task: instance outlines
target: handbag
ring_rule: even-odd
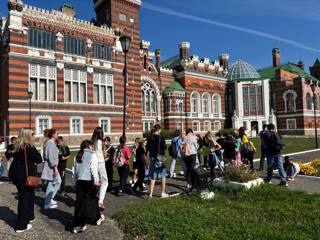
[[[165,156],[160,154],[161,136],[160,135],[159,139],[159,143],[158,152],[156,159],[155,166],[157,169],[164,168],[165,168],[166,160]]]
[[[40,178],[35,176],[29,176],[28,169],[27,152],[27,147],[25,144],[24,149],[24,153],[25,165],[26,177],[26,181],[25,186],[29,187],[33,187],[34,188],[39,186],[40,184]]]

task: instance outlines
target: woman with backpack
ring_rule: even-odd
[[[18,191],[18,213],[16,231],[17,233],[21,233],[25,231],[30,230],[32,227],[31,223],[35,220],[34,211],[35,192],[35,188],[27,186],[26,182],[28,176],[37,176],[36,164],[42,163],[42,158],[40,154],[37,150],[33,145],[34,140],[34,132],[29,129],[21,129],[20,133],[14,148],[13,153],[13,160],[9,172],[9,176],[13,183],[15,184]]]
[[[186,167],[186,172],[187,188],[191,188],[192,187],[191,176],[191,171],[195,168],[196,164],[197,156],[198,142],[196,137],[194,134],[192,129],[188,129],[186,132],[186,136],[183,140],[182,147],[183,157]]]
[[[121,193],[126,190],[126,186],[129,174],[129,161],[131,157],[131,153],[129,148],[126,145],[126,138],[122,136],[119,140],[120,145],[117,148],[115,152],[114,157],[113,163],[117,168],[120,179],[120,183],[118,191],[118,193]]]
[[[210,132],[207,134],[207,138],[206,140],[208,144],[209,152],[209,159],[210,175],[213,177],[215,177],[215,167],[220,167],[221,161],[217,155],[217,154],[215,153],[221,149],[221,147],[217,142],[215,139],[214,133]]]
[[[240,146],[242,162],[250,166],[250,170],[254,170],[253,162],[254,154],[256,151],[256,149],[254,145],[250,140],[246,134],[245,132],[245,128],[243,127],[242,126],[239,130],[239,137],[241,140],[241,148]]]
[[[100,211],[105,209],[104,204],[104,200],[108,186],[108,178],[105,166],[104,153],[104,147],[103,140],[104,136],[103,129],[100,127],[96,127],[94,130],[91,140],[93,144],[93,148],[96,159],[97,157],[98,163],[98,169],[99,177],[101,185],[99,193],[99,201],[98,203]]]
[[[97,196],[98,190],[100,186],[98,170],[98,161],[93,151],[93,143],[89,140],[85,140],[81,143],[80,150],[75,158],[74,167],[74,176],[76,183],[76,197],[74,214],[73,223],[74,226],[72,232],[75,233],[79,233],[85,231],[87,223],[93,223],[99,226],[105,218],[104,215],[100,215],[97,202],[98,202]]]
[[[174,174],[176,162],[177,159],[181,159],[181,145],[182,141],[181,136],[181,130],[177,129],[174,134],[174,136],[171,142],[171,144],[169,148],[169,154],[172,158],[170,168],[170,173],[169,177],[172,178],[176,176],[175,172]],[[183,165],[182,165],[185,172],[184,162]]]
[[[167,174],[165,160],[165,151],[167,148],[164,138],[160,136],[161,131],[161,127],[159,124],[155,124],[153,128],[153,133],[151,137],[147,140],[146,150],[151,160],[150,163],[149,171],[150,183],[150,188],[149,197],[152,198],[155,184],[156,180],[161,179],[162,183],[161,188],[161,198],[165,198],[169,196],[168,195],[165,190],[166,190],[166,176]]]

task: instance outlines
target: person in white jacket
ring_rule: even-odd
[[[103,141],[104,135],[103,130],[101,127],[97,127],[94,131],[91,140],[93,142],[94,150],[94,154],[97,159],[98,163],[98,172],[101,185],[99,193],[99,200],[98,204],[100,210],[104,210],[104,200],[106,193],[108,185],[108,179],[106,170],[105,165],[104,155],[103,146],[104,146]]]

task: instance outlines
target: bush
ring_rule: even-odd
[[[299,164],[300,168],[300,174],[310,176],[314,176],[318,173],[317,169],[310,164],[310,165],[303,164]]]
[[[162,136],[166,139],[172,139],[176,130],[162,130],[161,132],[161,136]],[[149,131],[147,131],[143,133],[143,137],[145,138],[149,138],[151,136],[151,132]]]
[[[226,179],[224,180],[238,182],[242,183],[257,179],[259,176],[258,174],[249,170],[248,166],[244,165],[240,165],[242,166],[234,166],[226,167],[225,172],[224,170],[223,177]]]
[[[216,136],[231,135],[233,135],[235,131],[236,131],[238,130],[234,128],[230,128],[228,129],[223,129],[219,130],[216,134]]]

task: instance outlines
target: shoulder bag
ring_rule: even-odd
[[[24,149],[24,155],[25,165],[26,177],[26,181],[25,186],[29,187],[33,187],[34,188],[39,186],[40,184],[40,178],[35,176],[29,176],[28,169],[27,151],[27,147],[25,144]]]

